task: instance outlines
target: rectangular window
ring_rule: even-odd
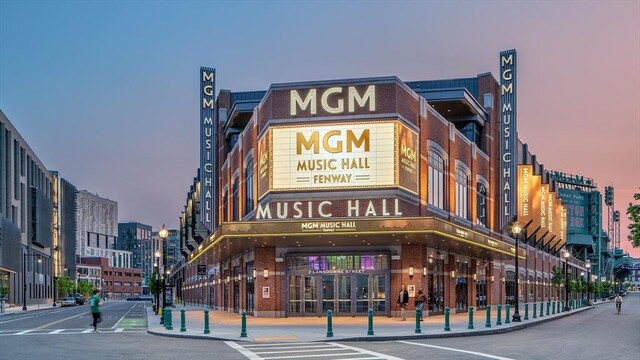
[[[428,202],[429,204],[445,210],[445,194],[444,159],[435,152],[436,151],[430,150],[428,158],[429,163],[428,166]]]
[[[456,209],[456,215],[465,219],[468,219],[468,176],[462,168],[458,168],[456,171],[456,189],[455,193]]]

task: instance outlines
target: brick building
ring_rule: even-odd
[[[109,258],[93,257],[85,257],[81,259],[80,269],[85,265],[98,266],[100,269],[102,285],[101,287],[103,296],[111,300],[124,300],[130,297],[142,294],[142,270],[140,269],[114,267],[109,266]]]
[[[409,308],[413,309],[413,298],[420,288],[427,293],[426,314],[441,314],[447,306],[454,312],[506,303],[555,300],[560,292],[551,283],[552,268],[564,264],[560,251],[566,243],[561,202],[543,201],[543,212],[558,214],[555,227],[534,221],[525,222],[524,240],[517,251],[510,230],[514,222],[505,223],[502,203],[501,162],[506,158],[500,142],[505,132],[501,123],[500,84],[490,73],[462,79],[406,82],[390,77],[274,84],[266,91],[238,92],[220,90],[214,107],[218,126],[213,131],[216,154],[213,168],[213,208],[217,210],[209,235],[202,235],[202,215],[210,207],[200,198],[208,192],[207,166],[200,169],[189,192],[181,225],[181,243],[186,262],[170,278],[185,301],[235,312],[245,310],[253,316],[318,316],[331,309],[335,315],[365,315],[370,308],[379,315],[395,315],[400,310],[395,301],[403,284],[409,289]],[[532,165],[532,176],[553,191],[554,184],[526,145],[516,140],[513,162]],[[571,273],[575,279],[585,264],[570,256]],[[516,270],[515,256],[521,260]],[[208,75],[202,70],[203,83]]]

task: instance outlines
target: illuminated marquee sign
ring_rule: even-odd
[[[378,122],[357,122],[345,124],[280,126],[270,128],[266,135],[268,139],[261,138],[259,142],[260,161],[259,176],[269,171],[269,190],[277,191],[385,187],[402,187],[412,192],[417,193],[418,175],[418,164],[417,133],[396,121],[382,121]],[[264,155],[267,150],[271,153],[268,157]]]
[[[200,200],[200,221],[212,232],[215,226],[214,221],[216,218],[216,211],[213,197],[216,192],[215,182],[213,181],[215,165],[214,149],[215,139],[215,111],[214,107],[215,99],[215,69],[211,68],[201,67],[200,70],[200,169],[201,183]]]
[[[256,220],[287,219],[337,218],[350,217],[398,217],[403,215],[399,199],[385,199],[367,200],[361,199],[343,200],[305,201],[283,202],[259,203],[255,213]]]
[[[516,153],[517,136],[516,119],[516,49],[500,52],[500,119],[501,137],[500,141],[501,185],[501,210],[502,215],[501,220],[501,226],[506,225],[516,211],[515,196],[515,180],[517,154]]]
[[[301,95],[302,90],[290,90],[290,116],[300,115],[297,113],[303,111],[307,112],[311,115],[316,115],[319,107],[327,113],[332,114],[339,114],[345,112],[345,101],[347,105],[346,111],[352,113],[356,111],[356,108],[364,108],[371,112],[376,111],[376,104],[375,85],[370,85],[360,94],[355,86],[350,86],[346,89],[342,87],[334,87],[323,89],[320,95],[318,89],[313,88],[308,90],[306,95]]]
[[[518,222],[523,225],[534,219],[534,214],[532,210],[533,194],[532,190],[533,180],[533,169],[532,165],[517,165],[518,173],[518,208]]]

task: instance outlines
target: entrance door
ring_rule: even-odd
[[[351,314],[352,312],[351,275],[342,275],[337,277],[337,293],[338,309],[337,313]]]
[[[317,277],[314,275],[310,275],[308,276],[304,276],[304,285],[303,289],[304,293],[304,313],[314,314],[318,312],[318,300]]]
[[[370,300],[371,298],[369,288],[369,275],[355,275],[355,313],[367,313],[370,306]]]
[[[335,292],[336,294],[335,285],[335,275],[322,275],[322,295],[321,299],[322,303],[322,313],[326,313],[328,310],[332,310],[332,312],[335,312],[335,303],[336,299]]]
[[[371,307],[375,313],[386,313],[387,309],[387,283],[386,285],[387,275],[372,275],[371,278],[372,282],[371,291]]]

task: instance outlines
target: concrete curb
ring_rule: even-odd
[[[9,316],[13,316],[23,314],[28,314],[36,312],[40,312],[48,310],[62,309],[61,308],[60,306],[55,307],[54,308],[52,304],[49,308],[33,309],[25,311],[21,310],[19,311],[15,311],[0,313],[0,317]]]
[[[407,340],[426,339],[454,338],[476,336],[493,335],[507,333],[524,329],[533,326],[571,316],[594,308],[594,305],[573,310],[568,313],[545,318],[539,318],[534,321],[531,320],[507,327],[468,331],[431,334],[419,334],[388,336],[370,336],[346,337],[342,338],[338,335],[333,337],[319,340],[310,340],[307,342],[336,342],[341,341],[362,342]],[[173,333],[166,333],[149,329],[149,315],[147,312],[147,333],[153,335],[167,337],[206,340],[254,342],[249,338],[237,338],[219,337],[207,335],[200,335]],[[363,328],[363,334],[367,329]]]

